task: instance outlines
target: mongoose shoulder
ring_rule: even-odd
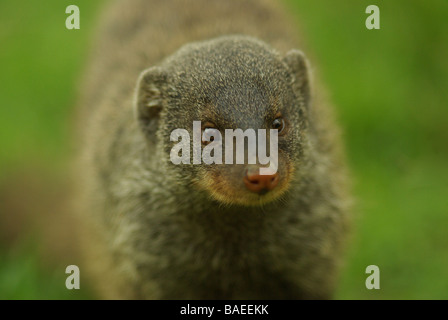
[[[333,297],[348,222],[346,173],[337,126],[333,122],[330,108],[313,88],[307,57],[297,49],[296,34],[285,13],[270,1],[220,1],[216,0],[162,1],[133,0],[117,2],[107,10],[99,32],[98,43],[87,74],[82,101],[82,165],[78,177],[82,184],[85,221],[96,234],[86,246],[97,248],[91,260],[100,263],[98,281],[105,297],[168,299],[307,299]],[[193,121],[202,121],[201,133],[209,127],[224,133],[225,129],[278,129],[278,170],[269,180],[251,173],[262,165],[236,164],[173,164],[169,157],[174,142],[169,137],[175,129],[184,128],[193,136]]]

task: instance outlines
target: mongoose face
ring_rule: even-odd
[[[292,179],[300,179],[300,170],[306,150],[307,112],[309,101],[309,83],[306,60],[299,50],[292,50],[283,57],[261,41],[249,37],[237,36],[229,36],[185,46],[162,63],[143,72],[139,80],[136,103],[138,119],[146,138],[156,146],[166,158],[160,160],[182,177],[181,181],[188,181],[184,187],[197,188],[197,192],[204,192],[213,199],[225,204],[249,206],[259,205],[279,199],[286,193]],[[170,132],[179,128],[186,129],[193,138],[193,121],[201,121],[203,131],[213,128],[220,131],[225,141],[225,129],[255,129],[278,130],[278,168],[276,174],[258,175],[259,164],[248,164],[246,156],[244,164],[170,164],[170,151],[175,143],[170,140]],[[202,149],[208,143],[203,140]]]

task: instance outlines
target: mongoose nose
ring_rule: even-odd
[[[255,193],[264,194],[273,189],[277,186],[279,178],[278,173],[270,175],[260,175],[258,172],[254,173],[247,171],[244,178],[244,182],[248,190]]]

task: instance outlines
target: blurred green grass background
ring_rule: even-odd
[[[312,58],[316,59],[317,71],[329,90],[345,134],[348,156],[353,175],[356,203],[354,232],[336,298],[343,299],[448,299],[448,0],[418,1],[313,1],[285,0],[300,23]],[[39,206],[40,201],[51,201],[65,177],[70,153],[70,125],[76,97],[76,89],[88,51],[88,46],[102,2],[76,1],[81,10],[81,30],[65,29],[65,8],[73,2],[62,0],[24,3],[10,0],[0,2],[0,221],[3,225],[0,236],[0,299],[74,299],[91,297],[86,290],[72,291],[65,289],[65,265],[46,261],[40,253],[45,250],[31,226],[15,228],[15,219],[21,220],[21,211],[28,210],[38,221],[39,212],[49,207]],[[365,268],[373,263],[381,269],[381,290],[367,290],[365,286]],[[377,4],[381,11],[381,30],[367,30],[364,24],[366,17],[365,8],[371,4]],[[55,214],[61,208],[54,206]]]

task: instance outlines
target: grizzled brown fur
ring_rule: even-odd
[[[91,254],[85,263],[92,269],[103,297],[114,298],[186,299],[297,299],[330,298],[334,292],[348,220],[347,207],[346,175],[337,127],[333,123],[331,113],[318,89],[313,89],[308,63],[298,44],[295,32],[286,15],[270,1],[173,0],[167,1],[128,0],[115,2],[107,11],[101,25],[93,57],[88,70],[81,103],[82,159],[77,177],[83,194],[79,201],[86,230],[83,240]],[[286,131],[279,139],[279,186],[265,195],[254,194],[245,189],[242,179],[245,165],[175,165],[170,162],[170,132],[178,127],[192,131],[192,121],[213,122],[218,129],[268,129],[278,113],[285,119]]]

